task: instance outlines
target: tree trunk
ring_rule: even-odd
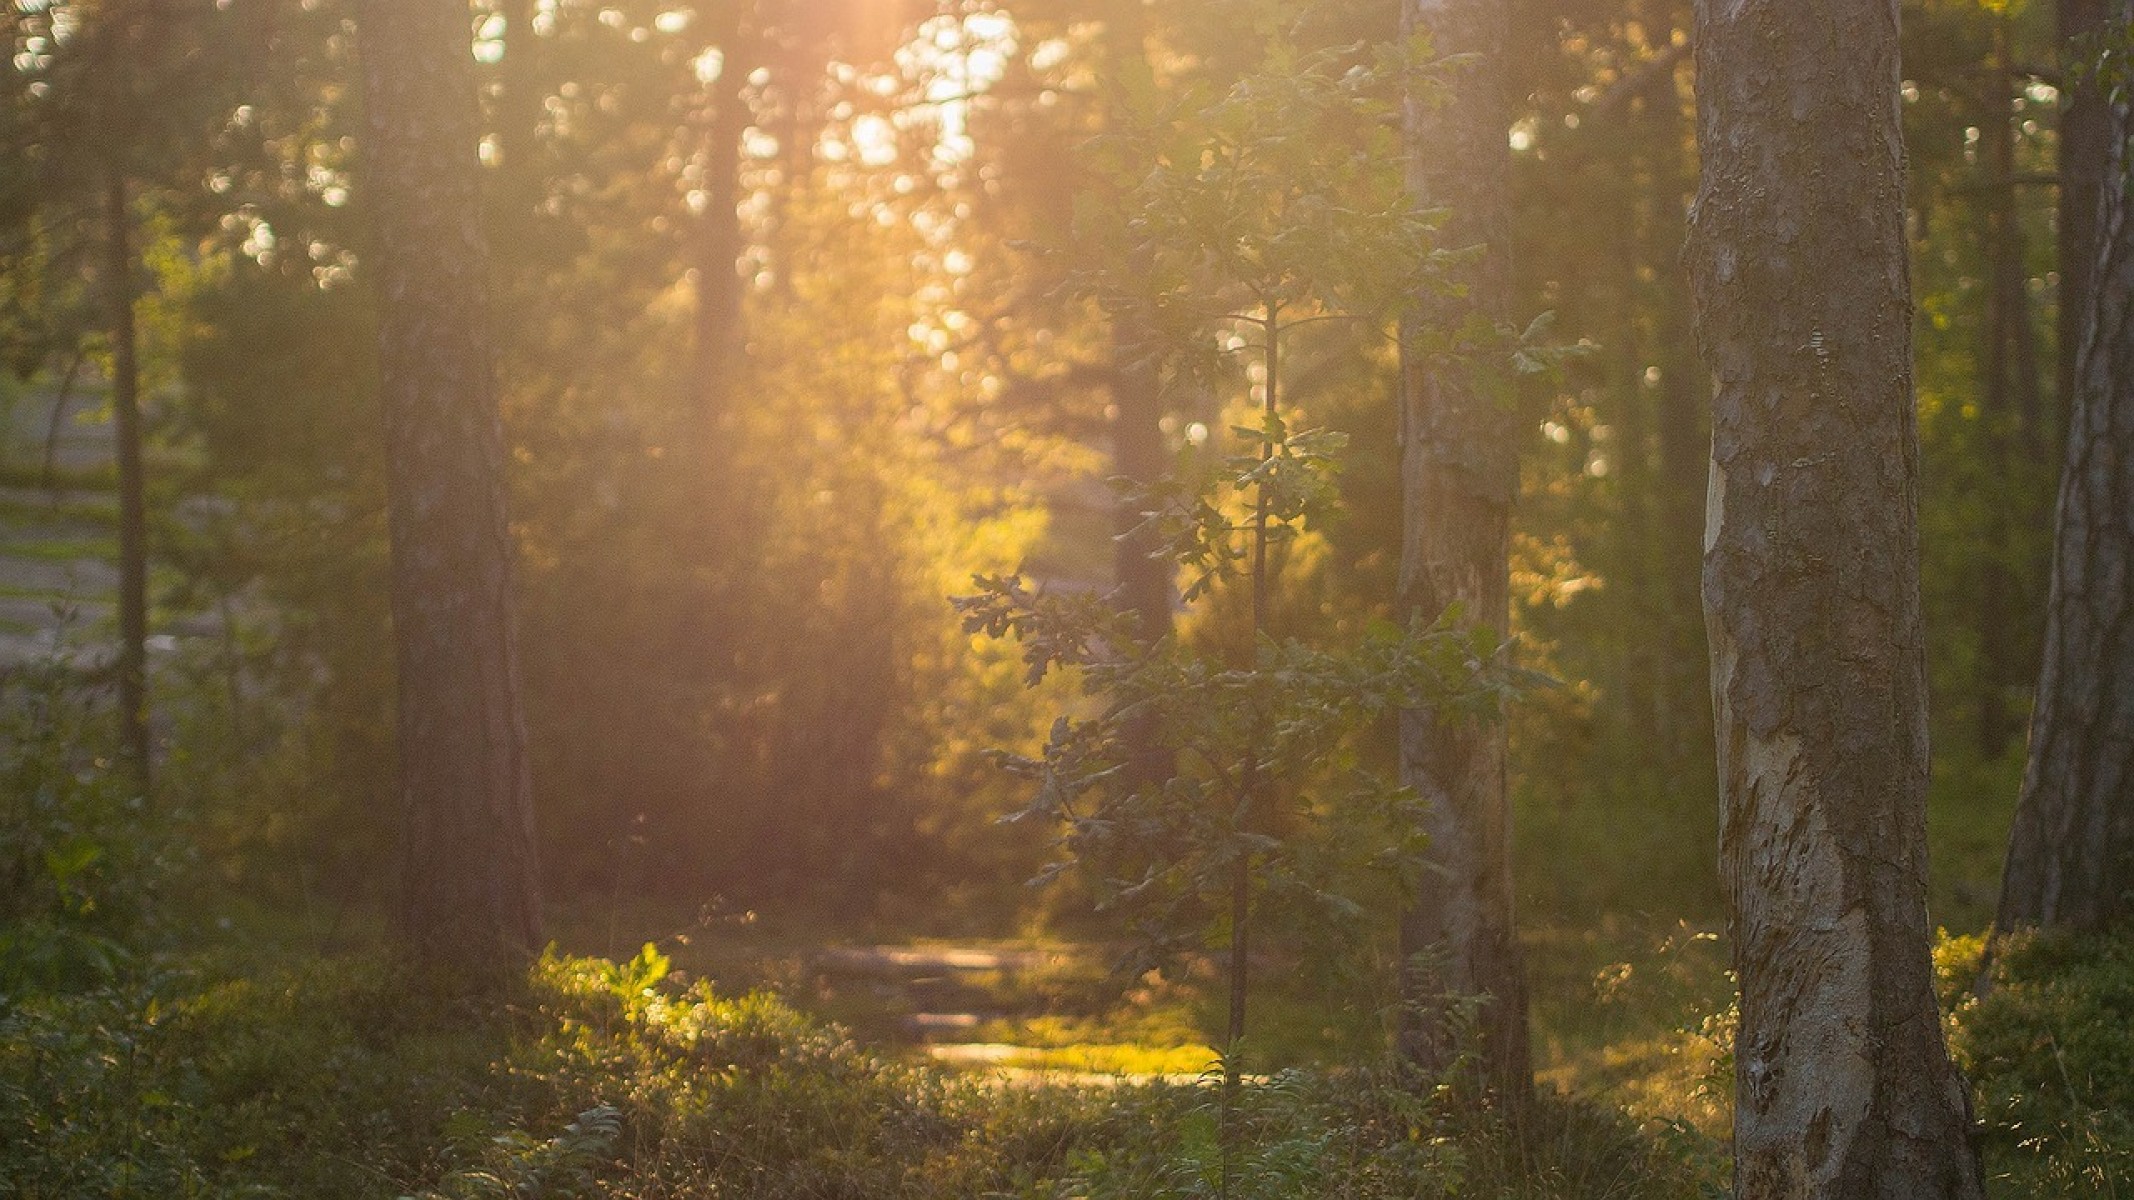
[[[1402,917],[1403,1001],[1402,1053],[1425,1070],[1441,1074],[1472,1048],[1484,1083],[1516,1109],[1532,1090],[1524,974],[1513,922],[1504,726],[1412,710],[1400,719],[1401,778],[1425,804],[1430,859]],[[1488,387],[1487,364],[1425,358],[1412,331],[1403,340],[1401,421],[1404,522],[1398,612],[1430,619],[1457,605],[1465,622],[1502,634],[1508,626],[1509,513],[1517,482],[1516,418],[1508,404]],[[1459,330],[1475,319],[1493,323],[1505,313],[1509,274],[1505,235],[1508,112],[1500,86],[1506,11],[1491,0],[1404,0],[1404,27],[1429,36],[1438,55],[1467,55],[1437,102],[1411,96],[1405,117],[1410,187],[1422,202],[1449,209],[1448,245],[1482,244],[1483,253],[1463,270],[1464,296],[1427,298],[1418,321],[1440,330]],[[1476,1047],[1459,1046],[1459,1008],[1476,1002]]]
[[[2037,430],[2043,411],[2037,340],[2030,307],[2026,240],[2016,190],[2015,123],[2009,18],[1996,17],[1986,108],[1980,115],[1987,179],[1987,248],[1990,281],[1986,293],[1987,359],[1981,399],[1981,421],[1988,478],[2006,481],[2028,497],[2027,483],[2042,456]],[[2035,627],[2024,615],[2035,608],[2020,570],[2011,505],[1990,505],[1982,533],[1981,575],[1976,627],[1979,641],[1977,746],[1985,758],[1998,758],[2021,729],[2021,715],[2010,699],[2036,655]]]
[[[1703,375],[1696,361],[1693,321],[1680,252],[1686,232],[1683,213],[1696,173],[1690,160],[1689,129],[1672,71],[1663,89],[1653,97],[1656,159],[1652,183],[1652,263],[1661,280],[1656,292],[1659,445],[1661,492],[1659,530],[1665,604],[1663,647],[1669,737],[1663,747],[1673,787],[1708,784],[1711,713],[1704,662],[1707,657],[1699,583],[1705,470],[1710,442]],[[1686,16],[1669,4],[1664,15],[1669,30],[1686,27]]]
[[[147,552],[142,417],[139,400],[138,342],[134,312],[134,264],[131,242],[132,217],[128,183],[122,171],[113,169],[105,186],[105,271],[113,361],[112,396],[119,507],[119,570],[118,613],[120,637],[116,667],[121,744],[142,796],[151,795],[153,768],[147,692]]]
[[[2134,114],[2124,101],[2107,107],[2109,185],[2100,189],[2098,258],[2088,276],[2094,289],[2082,300],[2082,334],[2058,506],[2044,657],[2030,732],[2030,752],[2004,874],[1998,921],[2001,929],[2038,925],[2098,928],[2134,913],[2134,601],[2129,592],[2134,563],[2134,210],[2126,191]],[[2118,26],[2134,18],[2134,6],[2121,0],[2112,16]]]
[[[531,802],[518,683],[510,538],[487,291],[487,250],[478,218],[478,115],[466,9],[436,0],[365,0],[359,10],[367,120],[366,175],[376,226],[368,264],[379,288],[381,405],[386,426],[393,613],[398,665],[399,782],[403,801],[401,935],[414,960],[427,965],[491,970],[530,955],[540,936]]]
[[[696,235],[695,319],[692,372],[699,442],[688,455],[707,478],[718,473],[710,467],[718,442],[732,430],[731,398],[734,373],[745,344],[741,321],[743,291],[737,260],[746,247],[739,209],[744,137],[755,116],[748,96],[757,34],[750,16],[754,5],[735,5],[718,33],[722,60],[720,75],[710,85],[709,109],[698,157],[705,200]]]
[[[2101,187],[2111,149],[2109,112],[2094,83],[2082,80],[2077,73],[2076,43],[2103,30],[2108,0],[2059,0],[2056,10],[2056,33],[2059,41],[2062,84],[2058,147],[2059,200],[2058,229],[2057,399],[2062,412],[2072,403],[2085,303],[2092,290],[2090,280],[2098,254],[2096,239]]]
[[[1131,332],[1139,323],[1133,313],[1117,312],[1112,315],[1112,467],[1114,474],[1146,487],[1164,476],[1168,468],[1163,430],[1161,383],[1155,348]],[[1114,560],[1122,607],[1136,614],[1142,635],[1152,640],[1169,635],[1173,628],[1174,574],[1171,562],[1155,554],[1154,538],[1131,533],[1143,521],[1139,505],[1123,501],[1115,515]]]
[[[1925,797],[1928,772],[1924,658],[1918,590],[1916,417],[1912,389],[1896,4],[1889,0],[1699,0],[1696,37],[1703,172],[1688,245],[1703,358],[1716,383],[1704,574],[1722,801],[1721,861],[1741,1003],[1736,1049],[1736,1189],[1743,1199],[1982,1197],[1966,1091],[1947,1056],[1931,982],[1925,891]]]
[[[1145,488],[1159,481],[1170,468],[1162,424],[1164,405],[1160,338],[1151,332],[1155,318],[1146,305],[1121,301],[1108,306],[1111,346],[1110,374],[1112,474]],[[1115,502],[1114,570],[1119,606],[1135,615],[1141,636],[1153,642],[1173,634],[1176,567],[1160,550],[1157,536],[1133,533],[1143,522],[1143,505],[1129,495]],[[1103,51],[1109,64],[1126,64],[1123,71],[1139,76],[1149,73],[1148,14],[1143,4],[1129,0],[1106,9],[1107,32]],[[1173,750],[1162,743],[1159,723],[1151,713],[1132,720],[1124,732],[1132,771],[1138,781],[1154,784],[1170,777],[1177,767]],[[1115,110],[1106,113],[1106,127],[1124,127],[1126,115]]]

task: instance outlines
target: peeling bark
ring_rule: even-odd
[[[1983,1195],[1965,1089],[1946,1052],[1932,987],[1925,894],[1926,695],[1917,552],[1917,452],[1898,88],[1898,11],[1894,0],[1699,0],[1696,35],[1702,175],[1688,249],[1704,360],[1716,383],[1704,574],[1722,801],[1721,859],[1742,1008],[1736,1050],[1736,1187],[1742,1198],[1971,1198]]]
[[[2098,253],[2089,275],[2093,290],[2082,301],[2082,334],[2058,506],[2045,650],[2030,733],[2030,750],[2004,874],[1998,921],[2001,929],[2038,925],[2096,929],[2134,915],[2134,594],[2134,331],[2134,202],[2127,196],[2134,113],[2123,100],[2108,107],[2108,164],[2097,217]],[[2119,0],[2111,16],[2115,25],[2134,20],[2134,5]]]
[[[1514,927],[1503,726],[1411,710],[1400,719],[1400,778],[1425,804],[1429,862],[1402,918],[1400,934],[1404,963],[1402,1054],[1429,1072],[1443,1073],[1472,1049],[1484,1082],[1516,1109],[1532,1090],[1524,972]],[[1434,618],[1457,604],[1466,622],[1502,634],[1508,627],[1509,514],[1517,483],[1516,418],[1507,402],[1482,387],[1477,364],[1432,360],[1418,352],[1413,336],[1403,338],[1401,425],[1404,529],[1397,611]],[[1476,318],[1500,321],[1507,305],[1506,200],[1508,113],[1500,77],[1507,14],[1491,0],[1407,0],[1402,11],[1408,31],[1428,33],[1437,55],[1468,55],[1435,104],[1411,97],[1406,114],[1409,185],[1422,201],[1450,209],[1445,235],[1450,245],[1481,244],[1484,252],[1462,271],[1465,295],[1426,299],[1421,323],[1456,330]],[[1461,1045],[1460,1008],[1474,1002],[1478,1046]]]
[[[399,783],[403,805],[400,933],[413,959],[430,967],[484,970],[530,956],[540,939],[531,801],[518,685],[510,539],[487,288],[487,249],[478,217],[478,113],[466,10],[433,0],[364,0],[359,11],[368,136],[364,167],[377,238],[366,260],[380,296],[380,381],[387,445],[393,616],[398,665]]]

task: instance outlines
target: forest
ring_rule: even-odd
[[[1865,1200],[2134,1195],[2134,0],[11,0],[0,182],[0,1197],[642,1198],[1132,1200],[1447,1197]]]

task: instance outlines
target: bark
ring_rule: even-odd
[[[142,418],[139,399],[138,341],[135,323],[130,188],[123,172],[113,169],[107,177],[104,200],[106,227],[104,268],[113,358],[112,395],[119,506],[119,570],[118,611],[120,638],[116,667],[121,744],[142,796],[151,795],[153,768],[147,692],[147,551]]]
[[[1136,321],[1128,314],[1113,314],[1112,430],[1114,474],[1142,485],[1152,484],[1166,473],[1168,465],[1162,423],[1161,385],[1153,348],[1130,332]],[[1156,542],[1149,535],[1133,536],[1130,532],[1143,521],[1139,505],[1126,501],[1116,514],[1115,567],[1122,605],[1137,616],[1142,635],[1152,640],[1167,636],[1173,628],[1174,568],[1167,560],[1151,554]]]
[[[1664,597],[1665,744],[1670,776],[1679,786],[1690,779],[1709,781],[1704,769],[1691,767],[1711,746],[1711,713],[1703,664],[1707,657],[1699,583],[1706,467],[1710,437],[1702,374],[1698,366],[1687,282],[1683,275],[1679,252],[1686,234],[1685,209],[1695,175],[1688,144],[1689,130],[1672,70],[1664,91],[1653,97],[1657,160],[1652,181],[1652,259],[1661,281],[1656,293],[1660,483],[1659,527]],[[1684,20],[1668,5],[1667,28],[1677,28]]]
[[[1429,861],[1402,917],[1400,935],[1404,964],[1402,1054],[1429,1072],[1442,1073],[1471,1048],[1484,1083],[1517,1108],[1532,1090],[1524,973],[1513,922],[1503,726],[1412,710],[1400,719],[1401,778],[1425,805]],[[1403,339],[1401,420],[1404,523],[1398,611],[1433,619],[1456,604],[1466,622],[1502,633],[1508,626],[1509,513],[1517,481],[1516,418],[1508,405],[1484,388],[1479,364],[1427,359],[1411,334]],[[1473,320],[1496,321],[1505,312],[1509,273],[1505,234],[1508,112],[1500,81],[1506,10],[1490,0],[1404,0],[1403,23],[1411,33],[1427,33],[1438,55],[1465,55],[1436,104],[1412,96],[1406,114],[1409,183],[1420,201],[1449,209],[1448,245],[1482,245],[1483,253],[1463,270],[1464,296],[1426,298],[1419,320],[1439,329],[1460,329]],[[1462,1046],[1460,1008],[1474,1002],[1476,1046]]]
[[[2058,505],[2044,656],[2030,731],[2030,752],[2008,853],[1998,917],[2001,929],[2042,925],[2094,929],[2134,913],[2134,602],[2130,602],[2130,572],[2134,572],[2134,218],[2126,188],[2134,116],[2123,101],[2108,108],[2108,185],[2100,192],[2098,258],[2089,276],[2094,289],[2083,299],[2082,335]],[[2116,24],[2134,19],[2134,7],[2121,0],[2112,16]]]
[[[364,0],[359,12],[368,139],[365,166],[376,239],[368,260],[380,297],[380,381],[387,445],[393,615],[398,665],[399,784],[403,806],[400,934],[413,959],[428,966],[487,969],[518,961],[538,947],[540,933],[531,803],[519,693],[510,540],[487,289],[487,249],[478,218],[478,113],[466,10],[433,0]]]
[[[2028,479],[2043,443],[2037,433],[2043,410],[2038,349],[2028,291],[2027,247],[2015,187],[2014,73],[2009,51],[2009,22],[2004,16],[1996,22],[1987,109],[1980,118],[1989,181],[1986,244],[1990,262],[1986,320],[1989,339],[1981,410],[1987,478],[2014,482]],[[2025,603],[2010,505],[1990,505],[1983,536],[1977,629],[1980,642],[1978,744],[1986,758],[1999,757],[2019,730],[2021,718],[2009,700],[2036,653],[2035,628],[2022,616],[2035,605]]]
[[[1704,361],[1716,383],[1704,582],[1722,795],[1721,863],[1741,1002],[1736,1051],[1736,1190],[1742,1198],[1974,1198],[1983,1194],[1965,1087],[1947,1057],[1931,981],[1925,890],[1925,794],[1928,773],[1924,658],[1918,589],[1917,468],[1895,0],[1698,0],[1696,36],[1702,173],[1688,252]]]
[[[1144,305],[1117,303],[1107,314],[1112,342],[1110,384],[1113,475],[1145,487],[1161,479],[1170,467],[1162,424],[1164,410],[1159,338],[1151,332],[1154,318]],[[1141,635],[1152,642],[1171,635],[1174,627],[1175,567],[1158,552],[1160,538],[1132,532],[1143,522],[1142,504],[1124,496],[1114,512],[1114,569],[1120,606],[1135,615]],[[1113,63],[1129,63],[1141,74],[1148,70],[1148,14],[1140,3],[1119,3],[1109,10],[1106,55]],[[1158,723],[1152,715],[1132,720],[1125,732],[1133,772],[1139,781],[1156,784],[1175,771],[1175,754],[1162,743]],[[1120,124],[1121,114],[1110,113],[1106,124]]]
[[[721,437],[732,432],[731,383],[745,344],[741,320],[742,290],[737,261],[746,247],[739,211],[743,142],[754,115],[747,92],[756,57],[755,32],[738,4],[720,31],[719,46],[724,56],[698,154],[706,203],[697,228],[693,378],[696,412],[702,435],[695,452],[708,456]]]
[[[2075,365],[2080,348],[2084,302],[2091,292],[2090,277],[2097,255],[2096,232],[2101,186],[2110,149],[2109,113],[2094,83],[2080,81],[2073,72],[2080,43],[2104,29],[2107,0],[2058,0],[2055,17],[2061,49],[2063,107],[2059,120],[2058,288],[2056,396],[2063,411],[2071,402],[2075,388]]]

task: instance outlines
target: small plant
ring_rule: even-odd
[[[448,1174],[437,1189],[401,1200],[570,1200],[597,1195],[597,1168],[611,1161],[622,1131],[621,1112],[602,1104],[581,1112],[557,1136],[544,1140],[514,1129],[492,1138],[492,1164]]]

